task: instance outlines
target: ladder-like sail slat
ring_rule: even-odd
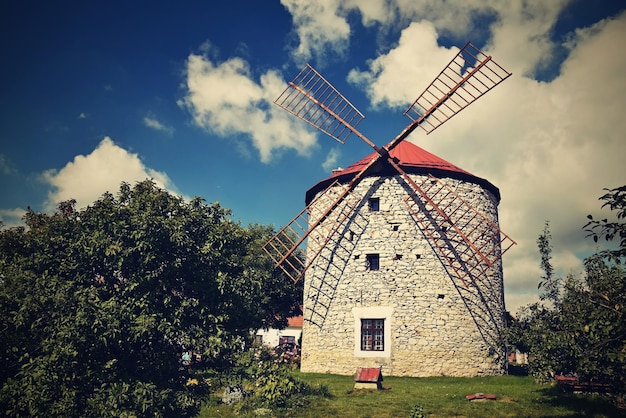
[[[336,182],[313,201],[286,225],[282,228],[265,244],[263,248],[276,264],[292,281],[297,282],[332,238],[336,232],[353,213],[354,209],[362,199],[348,190],[348,186]],[[320,202],[325,199],[330,201],[326,206],[332,207],[331,213],[323,213],[319,210]],[[321,218],[331,218],[333,222],[325,223]],[[317,228],[311,228],[310,225],[316,223]],[[337,196],[337,190],[341,191]]]
[[[356,128],[365,116],[357,109],[312,67],[307,64],[275,101],[277,105],[320,130],[339,142],[344,143],[351,133],[355,132]]]
[[[463,268],[455,268],[458,278],[468,287],[473,281],[473,275],[476,270],[492,267],[515,242],[507,235],[501,231],[498,225],[481,213],[473,206],[468,203],[456,192],[441,180],[431,175],[420,184],[412,183],[414,191],[404,199],[412,216],[429,237],[438,251],[447,258],[449,253],[454,254]],[[453,211],[444,211],[441,207],[448,207],[453,204],[458,207]]]
[[[488,56],[472,44],[468,42],[415,101],[407,109],[404,114],[414,121],[425,120],[419,126],[429,134],[433,131],[511,75]],[[448,108],[448,112],[443,110]]]

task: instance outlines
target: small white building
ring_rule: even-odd
[[[284,329],[281,330],[272,328],[266,330],[264,329],[260,329],[256,332],[255,341],[268,347],[274,347],[288,343],[293,343],[299,346],[299,343],[302,331],[303,319],[303,315],[294,317],[288,319],[288,326]]]

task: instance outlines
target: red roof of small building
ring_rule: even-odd
[[[405,172],[419,174],[431,174],[437,177],[451,177],[479,184],[492,192],[499,202],[500,194],[498,188],[485,179],[480,178],[404,139],[389,154]],[[306,204],[308,205],[319,191],[323,190],[337,180],[343,183],[347,183],[374,158],[379,154],[375,151],[360,160],[341,170],[334,170],[331,176],[319,182],[308,190],[306,194]],[[373,169],[370,175],[398,175],[395,169],[382,157]]]
[[[303,325],[303,317],[301,314],[300,316],[288,318],[288,327],[302,327]]]

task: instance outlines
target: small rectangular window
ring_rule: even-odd
[[[294,344],[296,343],[295,336],[280,336],[279,339],[279,345],[288,344]]]
[[[361,351],[384,351],[384,319],[361,319]]]
[[[380,208],[380,199],[378,198],[369,198],[368,201],[368,206],[370,211],[373,212],[378,212]]]
[[[379,270],[380,266],[379,261],[379,254],[367,254],[366,257],[366,261],[368,270],[376,271]]]

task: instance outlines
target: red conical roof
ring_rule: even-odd
[[[448,177],[460,179],[478,184],[490,190],[499,202],[500,198],[499,189],[486,180],[478,177],[408,141],[404,140],[399,143],[389,154],[406,173],[425,174],[431,174],[437,177]],[[319,191],[324,189],[335,181],[348,182],[372,160],[379,154],[375,151],[344,169],[334,171],[331,176],[319,182],[306,192],[306,204],[310,202]],[[379,168],[373,169],[371,175],[394,175],[398,174],[390,165],[382,160]]]

